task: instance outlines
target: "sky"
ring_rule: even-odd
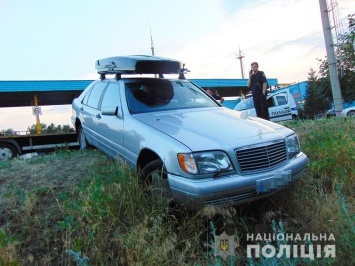
[[[1,43],[0,56],[2,65],[0,69],[0,80],[89,80],[98,78],[95,68],[95,60],[113,56],[141,54],[151,55],[151,36],[153,40],[155,55],[181,60],[191,72],[186,75],[187,79],[202,78],[242,78],[240,62],[237,58],[240,49],[243,56],[245,78],[251,62],[257,61],[268,78],[277,78],[280,83],[293,83],[307,80],[309,69],[318,70],[318,59],[325,59],[326,55],[320,9],[318,0],[185,0],[64,0],[0,0],[0,29]],[[0,108],[0,130],[4,129],[25,130],[36,121],[30,108]],[[71,106],[43,106],[42,110],[41,123],[70,124]],[[344,31],[348,29],[347,16],[355,12],[355,0],[337,0],[339,13]]]

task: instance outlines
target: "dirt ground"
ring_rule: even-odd
[[[0,203],[3,203],[5,200],[4,196],[12,189],[16,188],[31,191],[35,190],[41,187],[50,189],[58,189],[70,186],[78,182],[84,174],[87,165],[94,160],[89,157],[81,156],[79,161],[77,156],[71,156],[65,157],[49,155],[50,156],[37,157],[29,159],[16,159],[4,167],[0,167]]]
[[[17,248],[5,247],[5,252],[0,245],[0,254],[7,253],[7,258],[17,262],[21,261],[22,265],[57,265],[62,264],[59,260],[62,256],[65,245],[65,241],[63,241],[63,232],[58,229],[58,221],[63,220],[64,216],[62,209],[60,197],[64,192],[69,194],[74,193],[73,185],[86,180],[89,176],[87,171],[90,166],[99,162],[105,158],[98,153],[92,152],[88,155],[86,152],[76,152],[62,153],[58,155],[54,154],[30,159],[15,159],[11,161],[0,164],[0,228],[7,236],[11,236],[9,242],[13,243]]]

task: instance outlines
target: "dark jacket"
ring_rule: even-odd
[[[262,95],[263,86],[264,85],[262,84],[267,82],[266,77],[263,71],[258,71],[257,73],[252,75],[251,78],[251,83],[250,88],[252,92],[252,96],[255,97]]]

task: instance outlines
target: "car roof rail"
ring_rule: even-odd
[[[97,71],[100,75],[100,79],[105,79],[105,74],[115,74],[117,80],[121,78],[121,74],[157,74],[161,77],[163,77],[163,74],[177,74],[182,75],[188,71],[180,61],[172,59],[154,56],[144,55],[131,55],[129,56],[119,56],[106,58],[97,60],[95,66]]]

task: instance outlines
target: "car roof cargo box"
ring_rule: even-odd
[[[140,55],[132,55],[130,56],[122,56],[112,57],[101,59],[96,61],[96,69],[99,74],[179,74],[183,67],[181,62],[176,60],[154,56]]]

